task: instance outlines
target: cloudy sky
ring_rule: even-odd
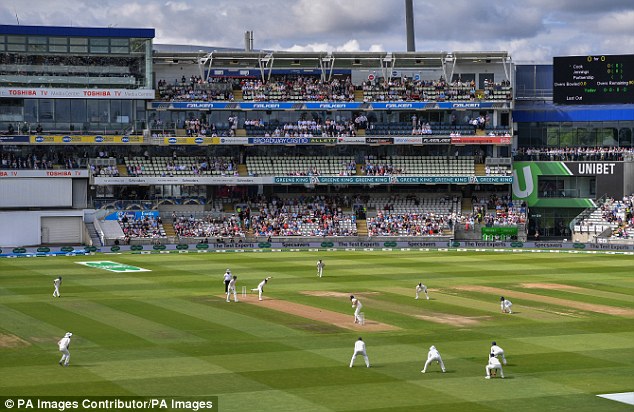
[[[337,50],[342,51],[406,51],[404,0],[155,0],[1,0],[0,5],[0,24],[16,24],[16,15],[22,25],[53,25],[135,27],[151,27],[156,29],[155,43],[184,44],[243,48],[243,33],[247,30],[254,30],[254,46],[261,49],[311,51]],[[550,63],[553,55],[634,54],[634,0],[414,0],[416,47],[417,51],[509,51],[516,62]]]

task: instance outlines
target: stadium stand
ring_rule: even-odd
[[[237,173],[235,162],[231,157],[209,157],[195,156],[175,157],[166,157],[158,156],[150,158],[139,156],[129,157],[124,157],[125,167],[129,176],[165,176],[194,175],[233,175]]]
[[[356,165],[353,156],[249,156],[246,160],[247,169],[250,175],[256,176],[279,175],[304,176],[333,175],[347,176],[356,174]]]

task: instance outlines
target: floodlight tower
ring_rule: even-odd
[[[407,48],[407,52],[412,52],[416,51],[415,48],[414,20],[413,5],[413,0],[405,0],[406,24]]]

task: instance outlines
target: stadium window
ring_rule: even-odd
[[[121,100],[111,100],[110,103],[110,122],[113,123],[123,123],[120,121],[121,115]]]
[[[71,104],[70,99],[57,99],[53,102],[55,102],[55,111],[56,115],[55,120],[56,123],[70,123],[70,114]],[[67,127],[63,127],[64,129]]]
[[[590,145],[590,134],[586,128],[584,127],[579,127],[576,129],[577,137],[577,145],[582,146],[582,147]]]
[[[66,45],[49,45],[49,52],[54,53],[67,53],[68,51],[68,46]]]
[[[112,38],[114,39],[110,39],[110,45],[113,46],[129,47],[129,39],[120,39]]]
[[[88,122],[92,123],[96,123],[99,122],[99,112],[98,101],[96,100],[88,100],[87,103],[87,118]]]
[[[24,36],[13,36],[9,35],[8,37],[7,35],[7,43],[10,44],[24,44],[26,41],[26,37]]]
[[[101,54],[105,53],[109,53],[109,48],[106,46],[92,46],[91,44],[90,51],[92,53],[97,53]]]
[[[630,128],[621,128],[619,131],[619,147],[632,147],[632,129]]]
[[[38,108],[38,103],[36,99],[24,99],[24,121],[29,122],[29,123],[38,121],[38,113],[37,106]]]
[[[111,47],[111,53],[116,54],[129,54],[129,48],[127,47]]]
[[[39,105],[39,109],[40,121],[53,120],[54,118],[54,107],[52,99],[41,99],[38,101]]]
[[[68,43],[68,38],[62,37],[53,37],[49,38],[49,44],[60,45],[67,45]]]
[[[609,127],[605,127],[600,129],[599,136],[599,145],[604,146],[614,146],[618,145],[618,132],[616,128]]]
[[[28,42],[29,44],[33,44],[46,45],[47,43],[47,39],[46,37],[38,36],[32,36],[28,37]]]
[[[108,46],[109,44],[109,39],[105,38],[91,38],[90,41],[90,45],[93,46]]]
[[[132,101],[126,100],[122,100],[121,103],[121,115],[122,119],[127,119],[127,121],[121,123],[130,123],[132,118],[133,118]]]
[[[70,53],[87,53],[88,49],[87,46],[81,46],[77,45],[75,46],[70,46]]]
[[[547,143],[546,141],[547,146],[554,147],[559,147],[559,124],[555,123],[553,124],[548,124],[547,127]]]
[[[52,37],[53,38],[49,38],[49,52],[58,53],[67,53],[68,51],[68,38],[64,38]]]
[[[0,51],[5,51],[5,44],[2,42],[0,42]]]
[[[69,39],[70,45],[87,45],[88,43],[88,39],[86,38],[79,38],[73,37]]]
[[[7,51],[15,51],[17,52],[22,51],[22,52],[26,51],[26,47],[25,44],[7,44]]]
[[[31,52],[45,52],[47,51],[47,47],[44,43],[44,45],[40,44],[29,44],[28,47],[28,51]]]
[[[86,99],[71,99],[71,123],[84,123],[87,121],[86,114]]]

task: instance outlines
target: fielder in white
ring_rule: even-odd
[[[234,275],[230,281],[228,287],[228,289],[226,294],[227,298],[226,297],[226,302],[230,302],[230,296],[232,292],[234,297],[234,302],[238,302],[236,290],[236,284],[237,276]]]
[[[361,320],[359,315],[363,306],[359,299],[355,298],[354,295],[350,295],[350,297],[352,304],[352,308],[355,308],[354,317],[354,323],[361,323]]]
[[[421,370],[422,373],[426,373],[426,370],[429,365],[435,361],[439,364],[443,373],[447,372],[446,371],[445,367],[440,354],[433,344],[429,349],[427,361],[426,362],[423,370]]]
[[[507,313],[512,314],[512,303],[508,300],[501,296],[500,299],[500,304],[502,313]]]
[[[503,349],[497,345],[495,341],[493,341],[492,344],[490,354],[499,359],[501,359],[503,365],[506,365],[507,363]]]
[[[59,351],[63,354],[59,362],[60,366],[68,367],[70,359],[70,354],[68,349],[70,345],[70,338],[74,335],[70,332],[67,332],[63,338],[58,341],[58,345]]]
[[[429,300],[429,296],[428,294],[427,287],[421,283],[419,283],[416,287],[415,292],[416,290],[416,295],[415,299],[419,299],[419,294],[423,291],[426,296],[427,300]]]
[[[361,355],[363,356],[365,361],[366,367],[370,368],[370,364],[369,359],[366,352],[366,347],[365,343],[360,336],[355,343],[354,350],[354,352],[351,359],[349,367],[352,368],[357,355]]]
[[[259,299],[260,301],[264,300],[262,298],[263,288],[272,277],[266,277],[263,281],[258,284],[257,288],[254,288],[250,290],[253,291],[258,291]]]
[[[499,371],[500,376],[503,380],[504,379],[504,375],[502,367],[502,365],[498,359],[492,354],[490,354],[488,365],[486,367],[486,374],[485,378],[488,379],[492,378],[491,377],[491,372],[492,370]]]
[[[54,279],[53,284],[54,284],[54,288],[53,297],[60,297],[60,293],[59,289],[62,283],[62,277],[60,276],[57,277],[59,278]]]
[[[323,270],[325,266],[325,264],[321,259],[319,260],[318,261],[316,266],[317,268],[317,276],[321,278],[323,274]]]

